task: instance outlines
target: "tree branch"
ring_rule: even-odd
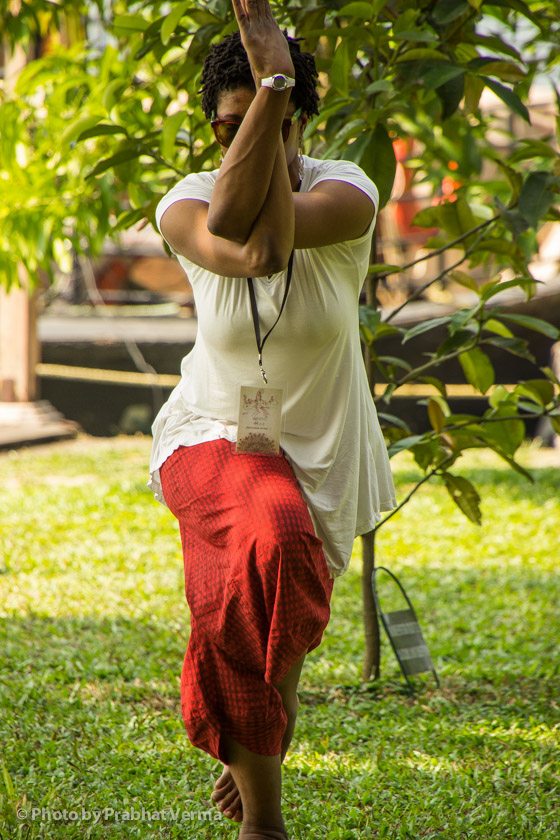
[[[439,255],[452,248],[472,235],[484,229],[496,221],[501,217],[497,215],[482,223],[448,243],[433,251],[400,267],[383,272],[376,275],[378,281],[391,275],[399,273],[408,269],[424,261]]]
[[[466,238],[475,232],[480,231],[474,243],[466,249],[464,253],[455,263],[443,269],[440,273],[423,285],[414,291],[406,301],[391,312],[385,320],[384,323],[391,321],[407,304],[416,299],[428,288],[464,262],[476,248],[480,240],[483,231],[490,223],[496,221],[497,217],[494,218],[478,226],[453,242],[457,242]],[[433,252],[426,257],[420,258],[417,262],[440,253],[452,247],[454,243],[450,243],[437,251]],[[402,270],[409,266],[404,266]],[[414,265],[414,262],[409,265]]]
[[[449,361],[456,358],[464,352],[467,352],[477,346],[477,341],[474,342],[462,347],[455,351],[444,356],[429,361],[406,374],[396,385],[395,390],[423,373],[431,367],[440,365],[445,362]]]
[[[373,527],[373,531],[375,532],[388,521],[401,509],[406,505],[412,496],[417,492],[419,488],[448,463],[454,460],[457,454],[453,453],[453,454],[444,459],[438,464],[417,483],[399,505]]]

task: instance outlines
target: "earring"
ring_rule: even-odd
[[[298,178],[301,183],[302,179],[303,181],[304,171],[305,170],[303,157],[301,153],[302,152],[298,153]]]

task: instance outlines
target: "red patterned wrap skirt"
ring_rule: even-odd
[[[160,469],[164,499],[179,522],[184,559],[185,593],[191,616],[191,630],[181,676],[182,715],[190,743],[226,764],[227,757],[223,736],[227,735],[252,752],[264,755],[279,755],[287,718],[277,686],[296,662],[319,645],[329,620],[333,581],[294,472],[284,454],[273,456],[250,453],[236,454],[232,442],[222,439],[176,449]]]

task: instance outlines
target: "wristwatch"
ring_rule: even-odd
[[[261,79],[261,86],[269,87],[277,91],[283,91],[289,88],[295,87],[295,79],[281,73],[277,73],[269,77]]]

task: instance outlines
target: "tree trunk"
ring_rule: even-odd
[[[24,286],[20,288],[15,288],[7,292],[0,289],[0,400],[8,402],[32,402],[37,398],[35,369],[39,358],[39,347],[37,338],[35,297]],[[25,282],[23,276],[20,281]]]
[[[34,295],[28,291],[28,280],[24,267],[20,266],[19,277],[20,287],[6,292],[0,288],[0,401],[15,402],[31,402],[37,398],[37,384],[35,368],[39,358],[39,347],[36,324],[36,301]],[[26,53],[20,45],[11,52],[4,44],[4,85],[7,92],[13,90],[17,77],[27,62]]]
[[[362,536],[362,581],[363,611],[365,638],[365,648],[362,675],[362,679],[366,681],[372,678],[378,679],[380,675],[380,639],[379,620],[373,595],[372,582],[372,576],[375,565],[375,532],[369,532]]]

